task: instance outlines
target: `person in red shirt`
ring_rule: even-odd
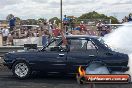
[[[52,32],[55,38],[56,37],[60,35],[60,31],[59,28],[54,28],[52,31]]]
[[[79,26],[80,26],[80,31],[82,32],[86,32],[86,27],[83,21],[82,21]]]

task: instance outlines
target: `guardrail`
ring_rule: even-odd
[[[5,56],[3,55],[9,52],[18,51],[19,50],[23,50],[24,48],[24,46],[1,46],[0,49],[0,57],[1,57]],[[39,49],[43,47],[42,46],[38,46]]]

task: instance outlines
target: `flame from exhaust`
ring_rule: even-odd
[[[85,71],[82,67],[81,65],[78,70],[79,72],[80,77],[81,76],[85,76],[86,72]]]

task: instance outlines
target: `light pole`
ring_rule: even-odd
[[[62,21],[63,23],[63,19],[62,14],[63,16],[62,8],[63,10],[62,5],[62,0],[60,0],[60,10],[61,22],[61,33],[60,31],[62,38],[64,46],[65,45],[67,45],[67,40],[64,34],[63,30],[63,26]]]
[[[61,30],[63,29],[62,25],[63,27],[62,22],[63,22],[62,11],[63,7],[62,9],[62,0],[60,0],[60,11],[61,23]]]

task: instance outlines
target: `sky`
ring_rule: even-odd
[[[36,18],[34,19],[40,18],[44,18],[48,19],[54,17],[60,17],[60,0],[0,0],[0,20],[4,20],[8,14],[14,14],[16,16],[21,18],[22,19],[29,19]],[[86,13],[94,11],[105,14],[109,16],[114,16],[118,18],[120,20],[125,16],[132,12],[132,0],[63,0],[63,16],[64,14],[69,15],[73,15],[78,17],[83,14]]]

